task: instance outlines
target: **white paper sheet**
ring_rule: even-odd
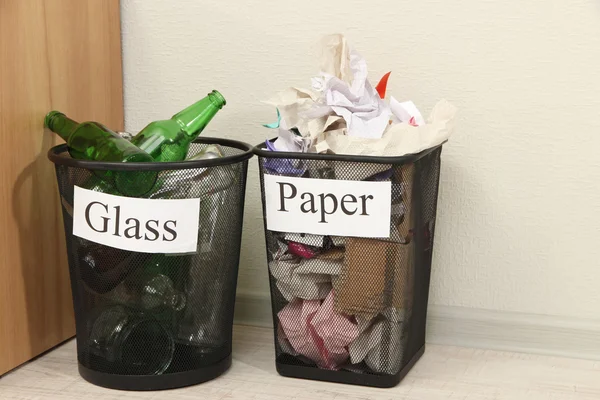
[[[390,108],[393,114],[397,119],[401,123],[410,123],[412,118],[414,122],[414,125],[419,126],[425,125],[425,121],[419,110],[417,108],[415,104],[411,101],[400,102],[392,96],[390,99]]]
[[[281,127],[284,129],[290,129],[294,127],[298,128],[301,134],[305,135],[307,121],[302,116],[305,112],[311,109],[316,105],[315,101],[319,98],[319,94],[315,93],[311,90],[295,88],[288,88],[265,102],[278,108],[281,116]]]
[[[394,124],[388,128],[381,139],[374,139],[332,134],[331,132],[325,132],[318,142],[321,150],[325,148],[329,151],[339,154],[380,156],[399,156],[418,153],[429,148],[437,146],[448,139],[453,129],[456,108],[446,101],[442,99],[435,107],[425,125],[416,127],[405,123]]]
[[[279,128],[279,135],[277,139],[273,142],[273,145],[277,151],[294,152],[306,152],[311,145],[311,141],[310,138],[307,138],[296,135],[292,132],[283,128]]]
[[[367,79],[368,71],[365,59],[355,51],[350,49],[342,35],[333,35],[329,40],[323,54],[322,64],[324,68],[322,75],[324,86],[325,105],[346,121],[348,135],[369,138],[380,138],[388,125],[391,113],[389,106],[385,103]],[[320,80],[313,78],[313,85]]]
[[[292,148],[296,151],[375,156],[400,156],[416,153],[443,143],[452,133],[454,116],[457,110],[445,100],[439,101],[426,122],[414,103],[410,101],[400,102],[395,97],[390,97],[390,105],[385,102],[367,79],[368,71],[366,61],[355,51],[351,49],[343,35],[338,34],[325,37],[322,42],[321,73],[311,79],[311,89],[288,88],[267,102],[279,108],[282,118],[280,128],[288,131],[295,127],[306,140],[300,143],[296,140],[290,143],[288,138],[282,139],[281,148]]]

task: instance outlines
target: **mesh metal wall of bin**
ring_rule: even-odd
[[[123,250],[86,240],[73,234],[73,207],[75,186],[106,192],[107,188],[98,176],[106,177],[106,170],[119,170],[119,165],[71,159],[64,144],[50,150],[49,157],[55,164],[62,206],[76,324],[77,350],[80,374],[87,380],[98,385],[113,388],[135,390],[153,390],[184,386],[209,380],[223,373],[231,364],[232,326],[239,258],[248,159],[252,156],[251,145],[224,139],[201,138],[191,145],[189,154],[196,154],[209,144],[218,144],[224,153],[222,158],[172,163],[141,163],[126,172],[136,174],[137,179],[156,179],[155,190],[142,197],[156,199],[196,199],[200,204],[197,252],[189,254],[155,254]]]
[[[254,150],[259,157],[259,162],[263,207],[265,213],[265,174],[329,180],[366,181],[391,181],[391,201],[390,236],[386,238],[366,238],[269,231],[265,220],[267,257],[275,332],[276,366],[279,373],[285,376],[380,387],[391,387],[398,384],[424,352],[427,308],[440,171],[441,146],[413,155],[398,157],[373,157],[274,152],[259,144]]]

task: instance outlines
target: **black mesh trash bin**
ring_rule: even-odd
[[[231,363],[232,327],[242,228],[245,190],[248,159],[252,157],[252,148],[247,144],[226,139],[202,138],[193,142],[188,155],[196,154],[210,144],[219,145],[223,157],[170,163],[105,163],[77,160],[70,157],[66,145],[59,145],[49,150],[49,158],[55,165],[62,206],[76,324],[78,361],[81,376],[90,382],[105,387],[129,390],[155,390],[186,386],[215,378],[227,370]],[[111,195],[119,195],[110,183],[110,177],[119,173],[134,174],[134,178],[155,180],[153,190],[138,198],[168,200],[178,208],[177,199],[190,199],[198,219],[196,250],[179,253],[147,251],[133,251],[88,240],[74,234],[74,220],[80,188]],[[153,240],[159,235],[167,241],[175,237],[167,228],[175,232],[173,224],[158,227],[163,222],[150,220],[140,226],[132,219],[127,219],[107,204],[95,204],[94,230],[141,240]],[[192,222],[192,238],[196,235],[196,224]],[[110,224],[110,230],[103,228],[102,223]],[[134,227],[124,234],[124,226]],[[115,228],[120,217],[122,227]]]
[[[392,387],[399,383],[424,352],[427,307],[440,170],[441,145],[418,154],[399,157],[378,157],[299,153],[268,151],[264,144],[254,147],[254,153],[259,156],[259,162],[275,339],[277,371],[284,376],[379,387]],[[307,202],[300,204],[307,216],[318,211],[311,201],[322,195],[321,201],[327,200],[327,194],[302,194],[294,188],[280,193],[274,197],[265,193],[265,183],[269,174],[271,183],[285,177],[326,180],[343,181],[390,182],[389,215],[390,235],[380,238],[352,236],[269,230],[267,202],[281,199],[281,211],[286,207],[282,198],[295,196]],[[355,213],[360,202],[353,196],[335,199],[330,195],[330,203],[349,213]]]

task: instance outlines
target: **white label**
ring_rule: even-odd
[[[267,229],[282,232],[292,232],[327,235],[387,238],[390,233],[391,191],[391,182],[374,182],[301,178],[270,175],[264,175]]]
[[[121,249],[147,253],[183,253],[196,252],[197,248],[199,217],[199,199],[142,199],[116,196],[85,189],[75,186],[73,217],[73,234],[97,243]]]

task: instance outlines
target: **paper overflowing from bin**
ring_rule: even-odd
[[[281,116],[278,108],[277,110],[277,121],[273,123],[263,124],[264,127],[268,128],[275,129],[280,127],[281,120]]]
[[[343,237],[340,232],[318,230],[308,233],[291,233],[282,227],[273,232],[278,248],[270,253],[269,269],[277,306],[277,339],[280,351],[296,358],[295,362],[314,363],[321,368],[362,373],[397,374],[404,363],[415,287],[415,252],[421,251],[422,241],[432,242],[430,236],[415,227],[424,212],[415,217],[413,207],[413,192],[423,184],[424,175],[415,176],[416,162],[378,159],[357,161],[350,157],[341,160],[325,157],[300,159],[294,153],[309,153],[389,157],[395,157],[419,153],[437,146],[448,140],[453,131],[456,108],[444,99],[437,102],[427,118],[423,115],[415,103],[398,95],[393,96],[388,85],[395,75],[389,72],[379,78],[377,86],[370,84],[366,60],[349,45],[345,37],[339,34],[326,36],[321,43],[322,54],[319,73],[311,78],[309,88],[288,88],[266,102],[277,109],[278,121],[267,126],[277,130],[278,138],[266,140],[266,149],[273,152],[288,152],[289,156],[261,157],[264,173],[325,180],[391,182],[389,234],[384,237],[369,237],[363,232],[356,238],[347,231]],[[327,190],[332,192],[334,185],[326,182]]]
[[[403,122],[408,123],[413,126],[420,126],[425,125],[425,121],[419,110],[417,108],[415,104],[411,101],[400,102],[392,96],[390,99],[390,107],[394,116],[398,122],[402,123]]]
[[[389,104],[384,100],[389,74],[385,75],[375,89],[368,79],[368,70],[366,61],[356,50],[352,49],[343,35],[335,34],[324,37],[321,44],[322,53],[320,73],[311,79],[311,87],[307,89],[293,87],[282,91],[265,102],[276,107],[280,116],[279,135],[270,150],[376,156],[399,156],[417,153],[436,146],[447,140],[452,132],[456,108],[443,99],[437,103],[427,121],[412,101],[400,101],[391,95]]]
[[[388,124],[391,112],[388,106],[379,95],[367,79],[368,73],[366,61],[355,51],[350,49],[342,35],[331,35],[324,38],[324,47],[322,69],[320,76],[323,82],[322,96],[318,99],[317,104],[306,116],[311,117],[316,110],[316,115],[323,113],[327,115],[335,114],[343,118],[346,123],[346,135],[369,138],[380,138]]]
[[[270,158],[264,160],[264,168],[275,174],[290,176],[300,176],[304,174],[306,170],[303,164],[302,160],[279,158]],[[295,151],[294,146],[299,145],[292,140],[286,140],[286,134],[284,134],[284,140],[277,140],[277,146],[268,140],[265,142],[268,150],[273,151]],[[282,131],[281,127],[279,131]]]
[[[280,128],[279,129],[279,133],[278,140],[272,143],[272,146],[275,151],[296,152],[306,152],[310,145],[310,140],[301,136],[294,134],[292,131]]]
[[[386,95],[387,86],[389,78],[391,74],[391,70],[383,76],[375,88],[381,98],[384,99]]]

